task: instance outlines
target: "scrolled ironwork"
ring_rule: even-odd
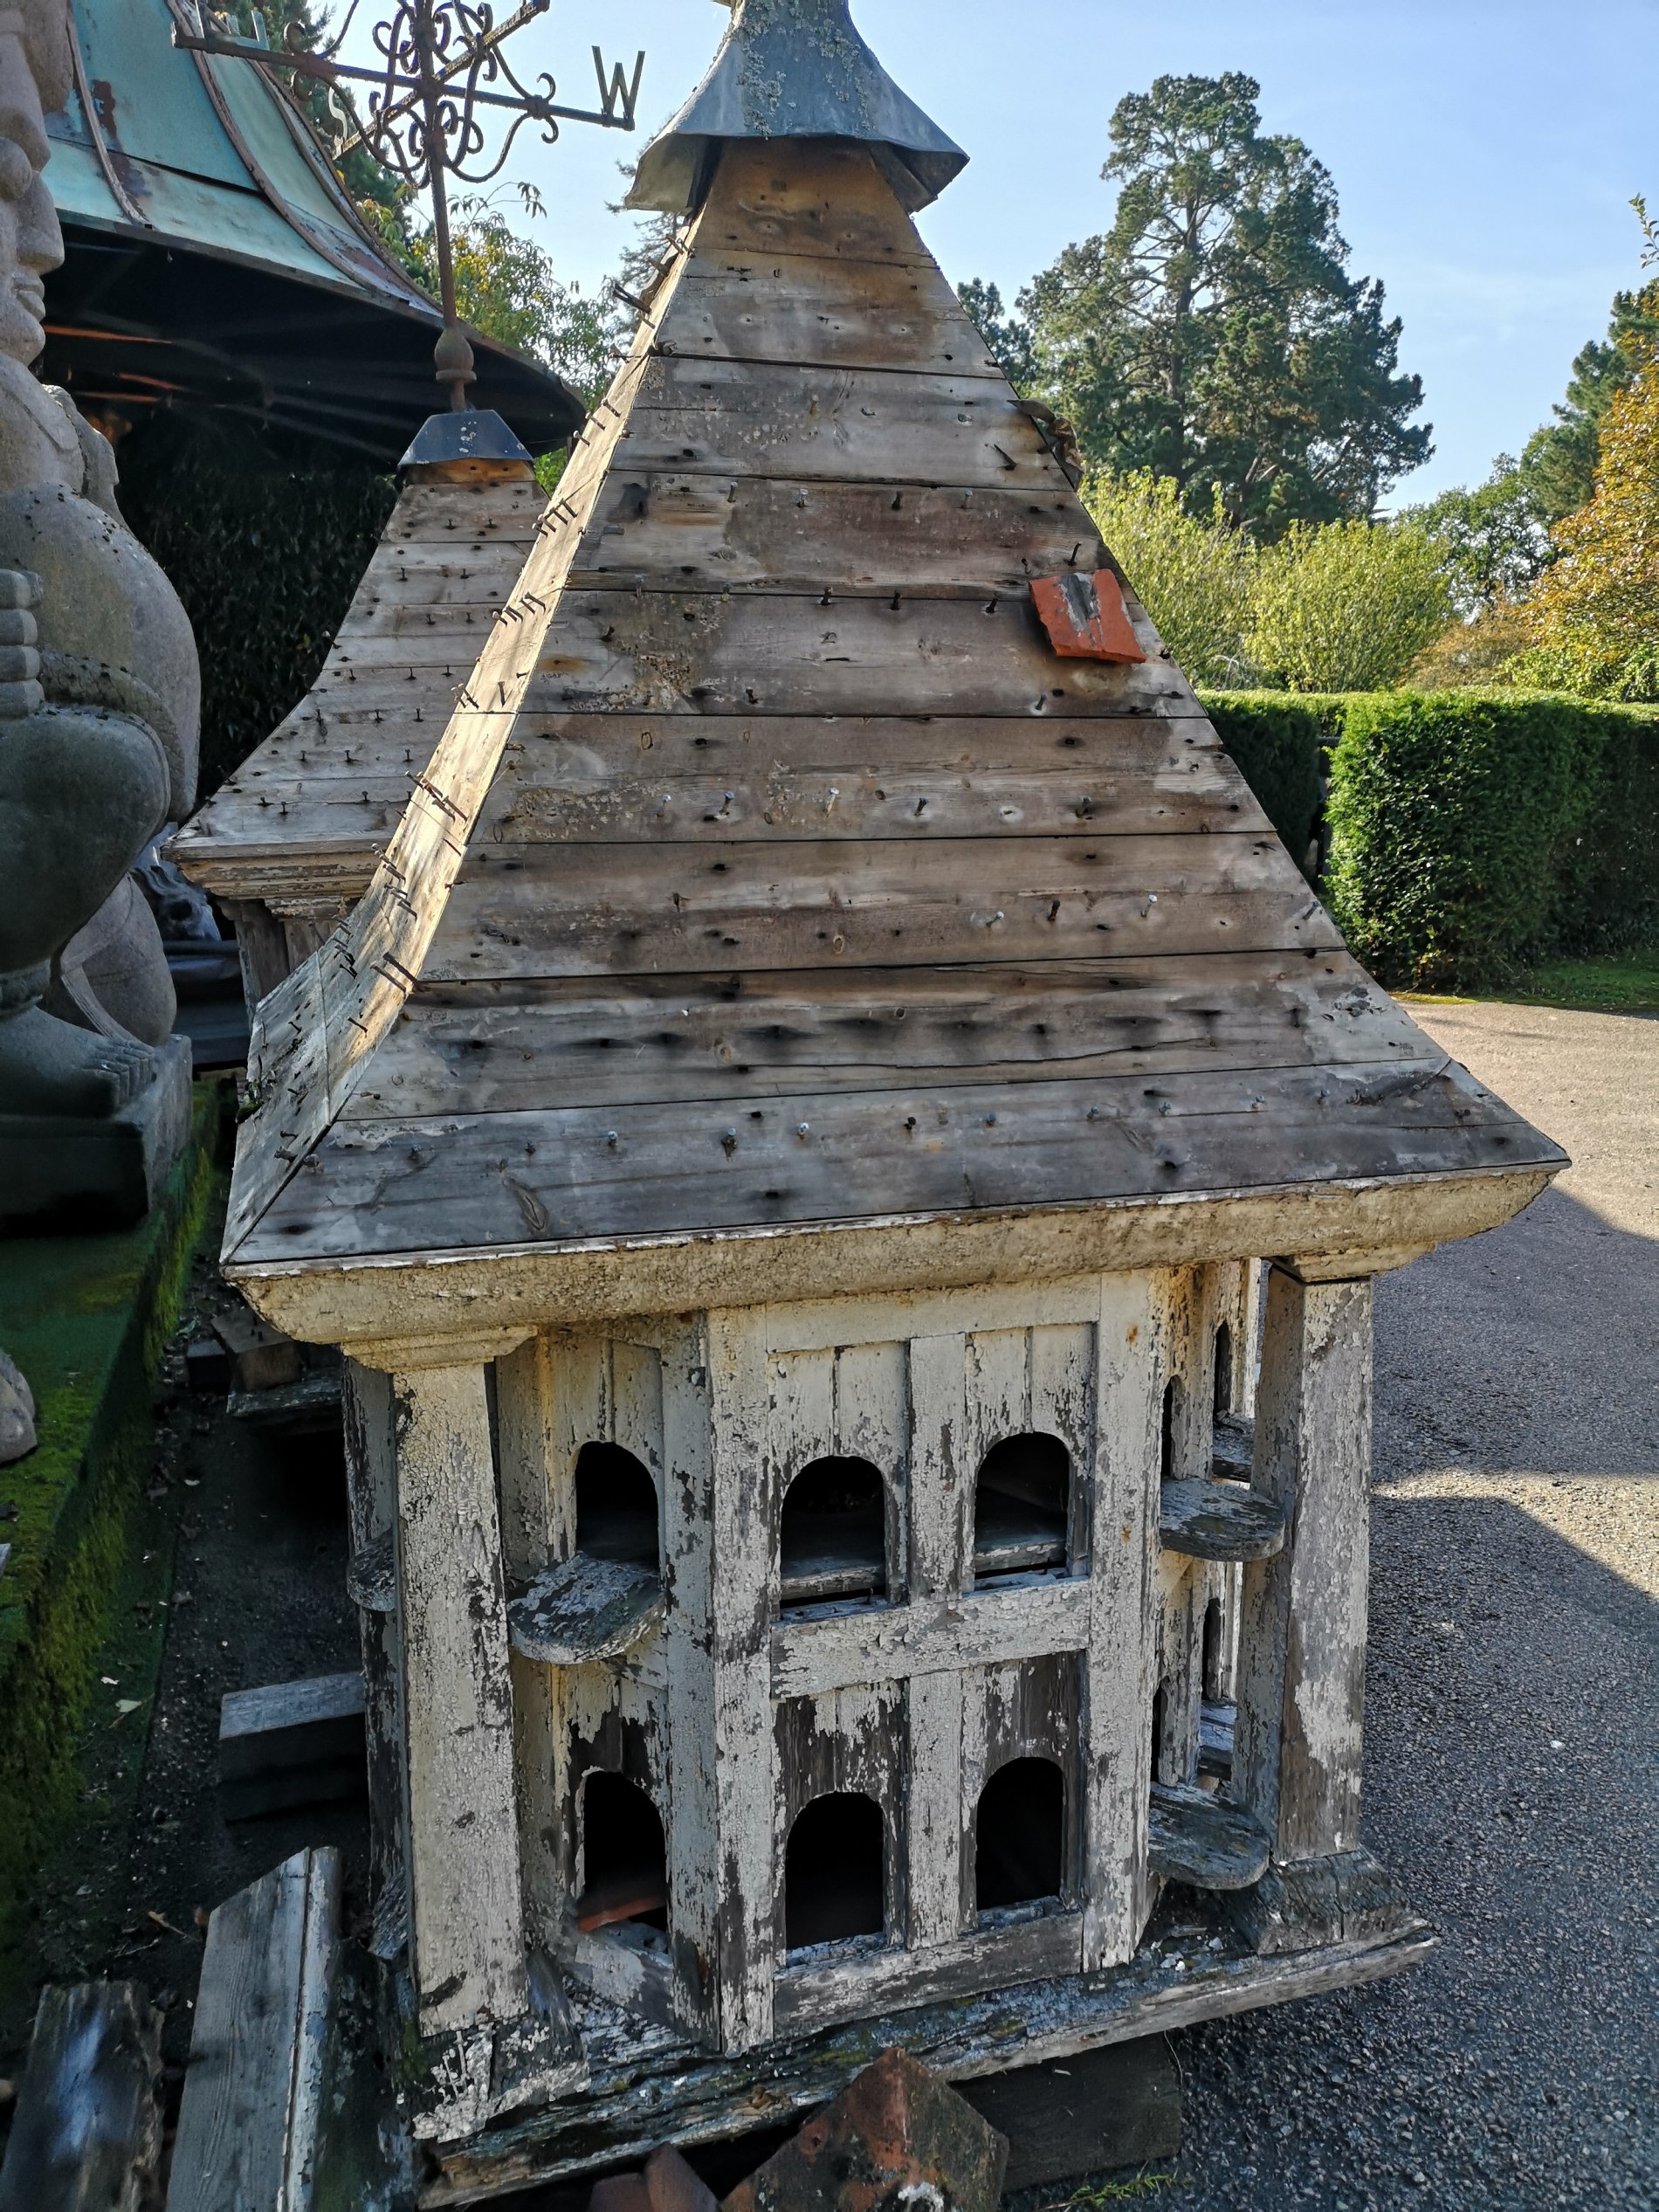
[[[525,0],[500,23],[488,0],[396,0],[392,13],[370,31],[380,63],[369,68],[338,59],[360,2],[351,0],[344,20],[327,45],[313,52],[291,24],[281,48],[233,35],[196,0],[173,0],[175,45],[292,72],[320,85],[329,113],[328,155],[336,163],[361,146],[416,194],[430,194],[445,330],[437,348],[437,372],[458,409],[473,376],[472,358],[457,316],[448,191],[449,180],[478,186],[499,176],[525,124],[539,126],[545,145],[556,143],[564,120],[633,132],[644,55],[637,54],[630,79],[620,64],[608,72],[600,47],[592,48],[601,104],[595,111],[561,106],[552,74],[537,72],[538,90],[524,84],[502,50],[507,38],[549,10],[551,0]],[[492,114],[511,121],[493,159],[480,168],[489,139],[485,121]],[[361,109],[353,104],[350,85],[368,87]]]

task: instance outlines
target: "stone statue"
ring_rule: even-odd
[[[120,520],[113,448],[77,411],[66,393],[38,383],[30,369],[45,345],[43,276],[63,260],[62,234],[43,174],[50,149],[42,118],[70,92],[69,0],[0,0],[0,1226],[25,1227],[65,1200],[74,1216],[78,1150],[95,1195],[80,1223],[100,1226],[96,1193],[126,1182],[115,1214],[133,1216],[131,1168],[138,1161],[150,1196],[171,1137],[148,1125],[178,1122],[179,1044],[167,1044],[176,1009],[156,926],[128,871],[162,823],[180,819],[193,803],[199,729],[199,670],[189,623],[167,578]],[[139,1138],[122,1170],[95,1127],[126,1115]],[[31,1187],[22,1196],[4,1182],[22,1165]],[[159,1083],[168,1100],[145,1099]]]

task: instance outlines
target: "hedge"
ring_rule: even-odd
[[[1388,984],[1424,989],[1476,988],[1507,982],[1545,957],[1594,954],[1659,944],[1659,712],[1566,699],[1473,690],[1311,697],[1277,693],[1207,693],[1203,705],[1298,863],[1318,844],[1326,854],[1320,887],[1355,953]]]
[[[1372,694],[1348,700],[1332,767],[1325,896],[1353,949],[1385,982],[1425,989],[1500,985],[1543,957],[1614,952],[1659,941],[1659,719],[1653,712],[1568,699],[1474,692]]]
[[[397,495],[392,476],[369,459],[251,424],[163,409],[123,437],[118,451],[120,506],[129,526],[169,575],[195,627],[203,667],[201,797],[210,796],[309,690],[354,596]]]

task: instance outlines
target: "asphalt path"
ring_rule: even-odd
[[[1659,2206],[1659,1021],[1483,1004],[1413,1007],[1436,1040],[1568,1150],[1575,1165],[1521,1218],[1489,1236],[1442,1250],[1378,1286],[1376,1444],[1364,1832],[1443,1938],[1427,1966],[1394,1981],[1191,2031],[1173,2039],[1185,2076],[1187,2141],[1167,2199],[1183,2209],[1464,2207],[1470,2212],[1638,2212]]]

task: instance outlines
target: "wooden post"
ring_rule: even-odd
[[[1145,1882],[1150,1779],[1143,1728],[1152,1694],[1161,1393],[1159,1281],[1150,1275],[1104,1277],[1097,1347],[1096,1423],[1091,1538],[1091,1619],[1084,1689],[1084,1971],[1128,1960],[1136,1951],[1147,1907]]]
[[[422,2032],[430,2034],[470,2027],[481,2013],[507,2022],[527,2011],[528,1995],[501,1533],[485,1375],[486,1363],[526,1340],[519,1333],[351,1347],[355,1358],[390,1374],[393,1411],[411,1969]]]
[[[714,1678],[712,1706],[701,1724],[712,1729],[720,1940],[720,2046],[730,2052],[753,2049],[768,2041],[773,2032],[774,1887],[783,1871],[774,1864],[774,1747],[769,1670],[771,1578],[777,1544],[778,1499],[768,1444],[768,1382],[764,1308],[710,1313],[707,1319],[712,1506],[712,1581],[709,1617]]]
[[[1274,1858],[1282,1864],[1353,1850],[1358,1847],[1368,1558],[1368,1485],[1371,1451],[1372,1289],[1369,1279],[1311,1284],[1277,1264],[1268,1276],[1252,1482],[1285,1509],[1289,1540],[1277,1558],[1245,1568],[1236,1741],[1231,1795],[1255,1813],[1273,1838]]]
[[[911,1602],[912,1612],[935,1621],[960,1608],[962,1588],[972,1574],[968,1547],[975,1468],[968,1460],[966,1404],[966,1338],[958,1334],[912,1340],[909,1346],[911,1433],[908,1458],[912,1539]],[[918,1948],[957,1941],[974,1904],[964,1885],[963,1832],[973,1809],[963,1802],[962,1754],[965,1685],[954,1669],[915,1676],[908,1685],[910,1749],[907,1895],[910,1939]]]

